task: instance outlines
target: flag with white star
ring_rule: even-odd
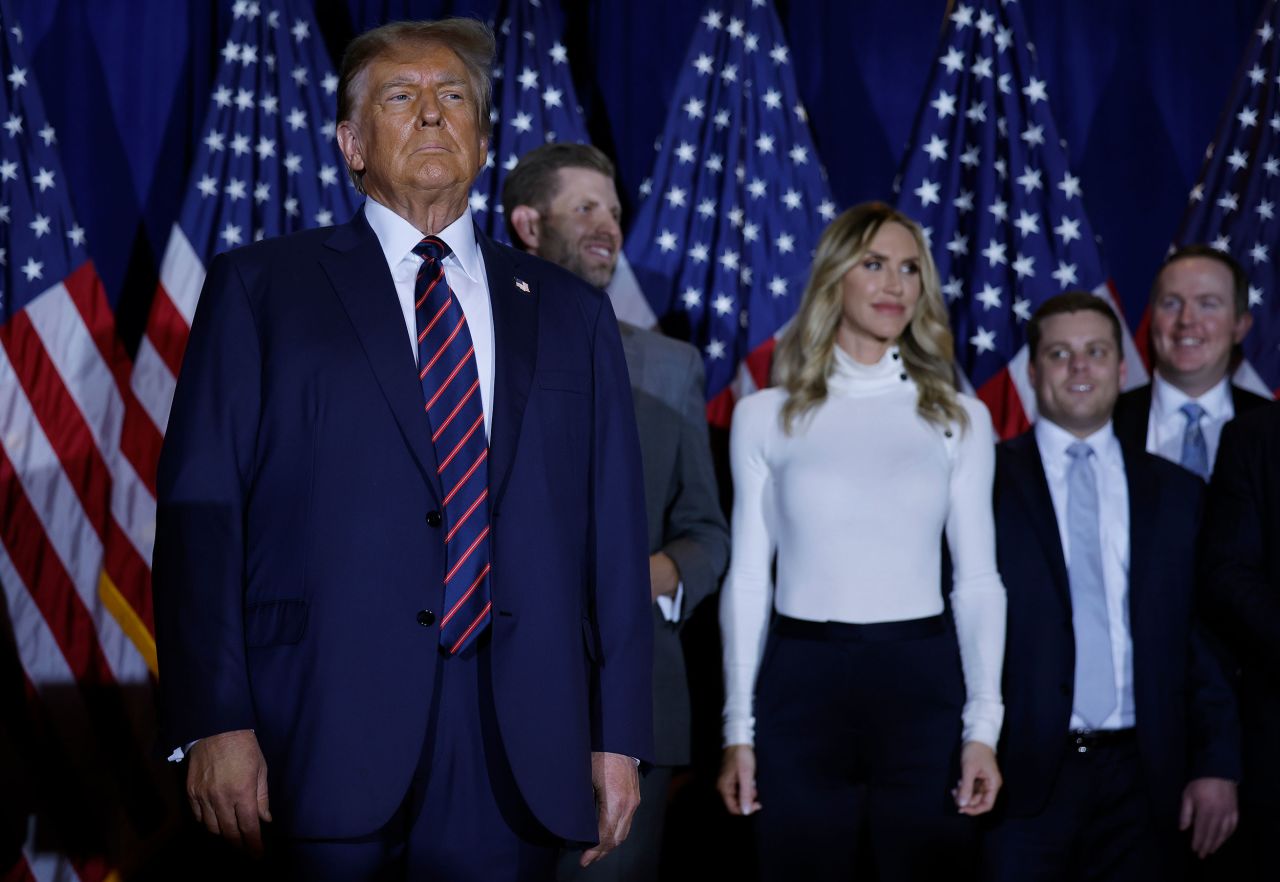
[[[642,202],[626,241],[626,251],[641,288],[667,333],[689,340],[702,352],[706,369],[708,416],[714,425],[727,426],[735,399],[767,384],[774,337],[797,309],[817,239],[837,211],[812,141],[783,32],[774,8],[764,0],[711,0],[696,29],[677,83],[652,172],[641,188]]]
[[[208,263],[218,253],[262,238],[348,221],[359,203],[335,139],[338,82],[309,3],[304,0],[235,0],[231,30],[222,49],[209,107],[178,222],[173,226],[161,265],[159,282],[131,382],[144,411],[141,419],[126,421],[125,438],[148,435],[157,439],[164,434],[176,379]],[[154,516],[150,510],[139,514],[144,520]],[[156,462],[150,462],[147,474],[152,476]]]
[[[584,143],[589,141],[585,120],[574,91],[566,48],[561,41],[562,21],[557,0],[501,0],[494,23],[497,48],[493,80],[492,132],[485,166],[473,184],[469,200],[474,219],[488,235],[507,244],[509,240],[502,211],[501,194],[507,173],[514,168],[521,156],[542,144],[556,141]]]
[[[26,733],[31,741],[9,739],[33,784],[46,786],[47,810],[34,814],[15,866],[6,868],[12,878],[100,879],[133,853],[162,817],[156,767],[148,764],[149,746],[137,738],[134,701],[148,702],[155,654],[146,559],[150,540],[122,528],[131,498],[149,493],[137,470],[134,450],[122,447],[120,429],[126,413],[138,408],[127,387],[130,362],[117,336],[112,310],[88,252],[85,232],[75,219],[57,149],[60,135],[48,121],[18,25],[5,0],[0,1],[0,184],[0,588],[26,690],[7,709],[5,729],[10,736]],[[58,846],[70,841],[82,843],[72,855]]]
[[[1275,261],[1280,260],[1280,228],[1276,220],[1280,196],[1280,2],[1271,0],[1264,8],[1243,59],[1239,75],[1214,141],[1209,145],[1200,177],[1191,194],[1175,244],[1205,243],[1234,256],[1249,275],[1248,299],[1254,325],[1242,343],[1245,357],[1233,380],[1266,396],[1280,395],[1280,272]]]
[[[1046,82],[1039,77],[1026,26],[1016,0],[968,0],[955,4],[943,30],[940,55],[934,65],[904,159],[898,187],[898,207],[925,227],[947,301],[960,370],[991,411],[997,429],[1004,438],[1022,432],[1035,418],[1034,396],[1026,376],[1025,328],[1033,312],[1045,299],[1067,290],[1087,290],[1104,297],[1120,312],[1083,204],[1080,178],[1072,173],[1052,115]],[[1146,381],[1139,358],[1129,357],[1129,385]],[[1137,356],[1128,332],[1124,332],[1126,355]]]

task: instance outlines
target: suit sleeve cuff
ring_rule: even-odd
[[[679,622],[682,615],[684,596],[684,583],[679,582],[673,597],[661,595],[656,598],[656,602],[663,617],[668,623],[674,624]]]

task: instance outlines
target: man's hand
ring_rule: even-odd
[[[961,778],[953,794],[960,813],[971,816],[977,816],[990,811],[994,806],[1002,781],[994,751],[989,745],[975,741],[970,741],[963,744],[961,758]]]
[[[254,733],[250,730],[237,730],[200,739],[190,750],[187,780],[187,794],[195,816],[209,831],[258,856],[262,851],[260,821],[271,822],[268,799],[267,767]]]
[[[584,868],[603,857],[623,842],[628,836],[633,816],[640,803],[639,774],[634,758],[614,753],[592,752],[592,779],[597,809],[599,844],[584,851],[579,863]]]
[[[717,788],[728,811],[734,815],[748,815],[762,808],[757,796],[755,779],[756,763],[753,746],[745,744],[727,745],[723,753],[721,770],[717,782]]]
[[[679,571],[671,557],[660,551],[649,556],[649,569],[651,589],[651,600],[655,602],[659,596],[675,597],[680,578]]]
[[[1206,777],[1192,780],[1186,786],[1182,798],[1179,829],[1184,831],[1192,827],[1191,848],[1201,860],[1215,852],[1234,832],[1238,823],[1237,786],[1235,782],[1227,779]]]

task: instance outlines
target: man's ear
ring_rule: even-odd
[[[534,255],[538,254],[540,226],[540,215],[537,209],[531,206],[522,204],[514,207],[510,215],[509,220],[525,249]]]
[[[1251,328],[1253,323],[1253,319],[1251,314],[1247,309],[1236,318],[1233,328],[1233,343],[1237,345],[1241,343]]]
[[[336,127],[336,134],[339,146],[349,168],[357,172],[364,171],[365,164],[356,130],[350,121],[343,121]]]

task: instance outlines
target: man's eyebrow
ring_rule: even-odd
[[[379,87],[379,92],[384,92],[390,89],[402,87],[408,85],[417,85],[417,78],[412,78],[400,75],[397,75],[388,80],[384,81]]]

